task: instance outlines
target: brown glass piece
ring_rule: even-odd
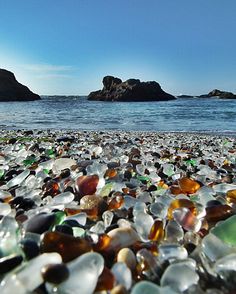
[[[88,176],[81,176],[76,180],[76,184],[79,192],[81,196],[87,195],[91,195],[95,193],[96,191],[99,180],[99,177],[96,175],[90,175]]]
[[[49,195],[53,197],[54,196],[58,195],[60,193],[59,189],[59,185],[56,181],[52,180],[51,180],[47,182],[46,182],[43,187],[42,187],[45,192],[43,196],[44,197],[49,196]]]
[[[105,172],[105,176],[104,177],[109,179],[114,178],[117,174],[117,170],[113,169],[109,169]]]
[[[112,210],[119,209],[124,203],[124,197],[122,195],[118,195],[113,197],[109,200],[108,205],[108,210]]]
[[[97,252],[101,252],[107,249],[109,246],[111,240],[110,235],[109,237],[106,233],[98,235],[98,242],[93,244],[93,250]]]
[[[98,280],[97,285],[95,291],[107,291],[113,289],[115,282],[115,278],[111,270],[106,267],[104,267],[103,271],[99,277]]]
[[[83,254],[92,250],[92,248],[89,242],[83,238],[75,237],[65,234],[57,232],[46,232],[43,236],[41,243],[41,252],[56,252],[60,254],[62,258],[63,262],[68,262]]]
[[[41,271],[42,276],[44,281],[47,282],[54,284],[59,284],[63,282],[68,279],[69,275],[69,270],[65,264],[61,263],[62,264],[49,264],[43,267]]]
[[[217,222],[221,220],[224,220],[233,214],[233,209],[228,205],[218,205],[214,206],[208,207],[206,209],[206,215],[205,219],[209,222]]]

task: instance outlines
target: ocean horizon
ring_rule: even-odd
[[[179,98],[173,101],[153,102],[114,102],[88,101],[86,96],[70,97],[54,95],[56,96],[42,96],[42,100],[27,102],[1,102],[0,113],[0,129],[59,129],[97,131],[113,130],[116,131],[140,131],[163,132],[186,132],[209,133],[231,135],[236,135],[236,100],[232,100],[213,98]]]

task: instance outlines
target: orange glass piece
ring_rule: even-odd
[[[87,176],[80,176],[76,181],[77,188],[82,196],[87,195],[91,195],[95,193],[96,191],[99,180],[99,177],[96,175],[91,175]]]
[[[168,186],[162,179],[158,184],[157,186],[163,188],[164,189],[168,189]]]
[[[235,204],[236,202],[236,189],[232,190],[227,191],[226,198],[227,202],[230,204]]]
[[[89,242],[83,238],[75,237],[65,234],[57,232],[46,232],[43,236],[41,243],[41,252],[56,252],[60,254],[62,258],[63,262],[68,262],[83,254],[92,250],[92,248]]]
[[[185,177],[179,180],[179,186],[183,193],[188,194],[192,194],[196,192],[196,191],[200,189],[200,184],[197,182],[189,178]]]
[[[117,171],[114,169],[109,169],[105,172],[105,176],[103,177],[110,179],[110,178],[114,178],[117,174]]]
[[[159,242],[164,239],[164,229],[163,222],[160,220],[155,220],[155,221],[151,228],[148,239],[154,241]]]
[[[97,285],[95,291],[95,292],[100,291],[105,291],[113,289],[115,282],[115,278],[113,274],[109,268],[105,267],[104,267],[103,271],[99,277],[98,280]]]
[[[98,235],[98,239],[97,243],[93,244],[93,250],[97,252],[100,252],[106,250],[109,246],[111,239],[109,235],[105,234],[106,233]]]
[[[187,199],[177,199],[173,201],[172,201],[168,209],[168,211],[167,215],[169,220],[172,220],[173,218],[173,213],[172,215],[173,210],[178,208],[183,207],[189,208],[190,211],[195,215],[196,215],[197,211],[195,206],[193,202]]]
[[[110,210],[119,209],[124,203],[124,197],[122,195],[118,195],[113,197],[112,196],[111,200],[109,200],[108,206],[108,210]]]
[[[221,220],[224,220],[231,216],[233,214],[233,210],[231,206],[227,205],[218,205],[214,206],[208,207],[206,209],[206,215],[205,219],[209,222],[217,222]]]

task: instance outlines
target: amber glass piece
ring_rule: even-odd
[[[171,186],[170,189],[171,194],[175,195],[179,195],[179,194],[183,193],[179,186]]]
[[[113,289],[115,282],[115,278],[111,270],[106,267],[104,267],[103,271],[99,277],[98,280],[97,285],[95,291],[105,291]]]
[[[179,186],[183,193],[188,194],[192,194],[196,192],[196,191],[200,189],[200,184],[197,182],[189,178],[185,177],[179,180]]]
[[[224,220],[229,217],[233,214],[233,209],[228,205],[217,205],[215,206],[207,207],[206,210],[206,215],[205,219],[209,222],[217,222],[221,220]]]
[[[108,206],[106,202],[102,197],[95,195],[86,195],[81,198],[79,208],[82,212],[86,212],[89,217],[95,218],[100,215],[106,210]]]
[[[114,169],[108,169],[106,172],[104,177],[106,178],[110,178],[109,179],[113,178],[117,175],[117,171]]]
[[[122,195],[118,195],[113,197],[112,196],[111,200],[109,200],[108,206],[108,210],[110,210],[119,209],[124,203],[124,197]]]
[[[178,208],[183,207],[189,208],[190,211],[195,215],[196,215],[196,208],[193,202],[187,199],[177,199],[173,201],[172,201],[168,209],[168,211],[167,215],[169,220],[172,220],[173,218],[173,213],[172,215],[173,210]]]
[[[230,204],[236,204],[236,189],[232,190],[227,191],[226,198],[227,202]]]
[[[128,289],[127,291],[124,285],[120,285],[120,284],[116,286],[110,291],[110,294],[128,294]]]
[[[163,222],[160,220],[155,220],[155,221],[151,228],[148,239],[154,241],[159,242],[164,239],[164,231]]]
[[[76,180],[76,184],[79,191],[82,196],[85,195],[91,195],[95,193],[96,191],[97,186],[99,181],[99,177],[96,175],[91,175],[87,176],[81,176]]]
[[[77,208],[73,208],[67,207],[64,209],[64,213],[65,212],[67,216],[69,216],[77,214],[81,212],[81,209]]]
[[[96,207],[89,209],[80,208],[80,206],[76,207],[78,208],[72,208],[68,207],[64,209],[64,211],[67,215],[68,216],[74,215],[79,213],[84,212],[87,214],[88,218],[95,220],[97,219],[98,215],[98,211],[97,207]]]
[[[93,244],[93,250],[97,252],[100,252],[106,250],[109,246],[111,239],[109,235],[105,234],[106,233],[98,235],[98,239],[97,243]]]
[[[164,189],[168,189],[168,185],[163,181],[162,180],[158,183],[158,187],[160,187]]]
[[[7,196],[3,198],[0,199],[3,201],[3,203],[7,203],[11,202],[12,199],[13,201],[13,196],[9,195],[10,196]]]
[[[68,262],[83,254],[92,250],[92,248],[90,244],[87,240],[80,238],[57,232],[46,232],[43,236],[40,248],[41,248],[41,252],[56,252],[60,254],[62,258],[63,262]]]

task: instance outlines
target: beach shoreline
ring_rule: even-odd
[[[149,293],[194,293],[204,293],[208,290],[214,292],[217,284],[217,294],[230,293],[234,287],[227,274],[221,273],[217,266],[218,259],[222,263],[227,262],[228,254],[236,252],[236,239],[223,233],[236,225],[235,213],[236,183],[236,139],[232,136],[172,132],[83,131],[67,130],[0,130],[0,222],[0,233],[3,237],[0,243],[0,265],[9,259],[11,267],[5,269],[0,286],[0,292],[9,293],[16,291],[18,287],[9,282],[14,277],[21,286],[22,293],[31,292],[39,287],[44,287],[44,293],[49,293],[55,287],[61,292],[97,293],[102,289],[112,294],[120,288],[124,293],[139,294],[142,288],[149,289]],[[34,281],[27,279],[21,280],[32,266],[34,261]],[[93,274],[93,282],[81,285],[80,279],[90,279]],[[58,277],[58,267],[65,274]],[[50,259],[56,266],[48,265]],[[223,223],[224,229],[216,229]],[[87,286],[89,292],[83,292]],[[17,268],[16,277],[13,269]],[[86,272],[79,272],[83,267]]]

